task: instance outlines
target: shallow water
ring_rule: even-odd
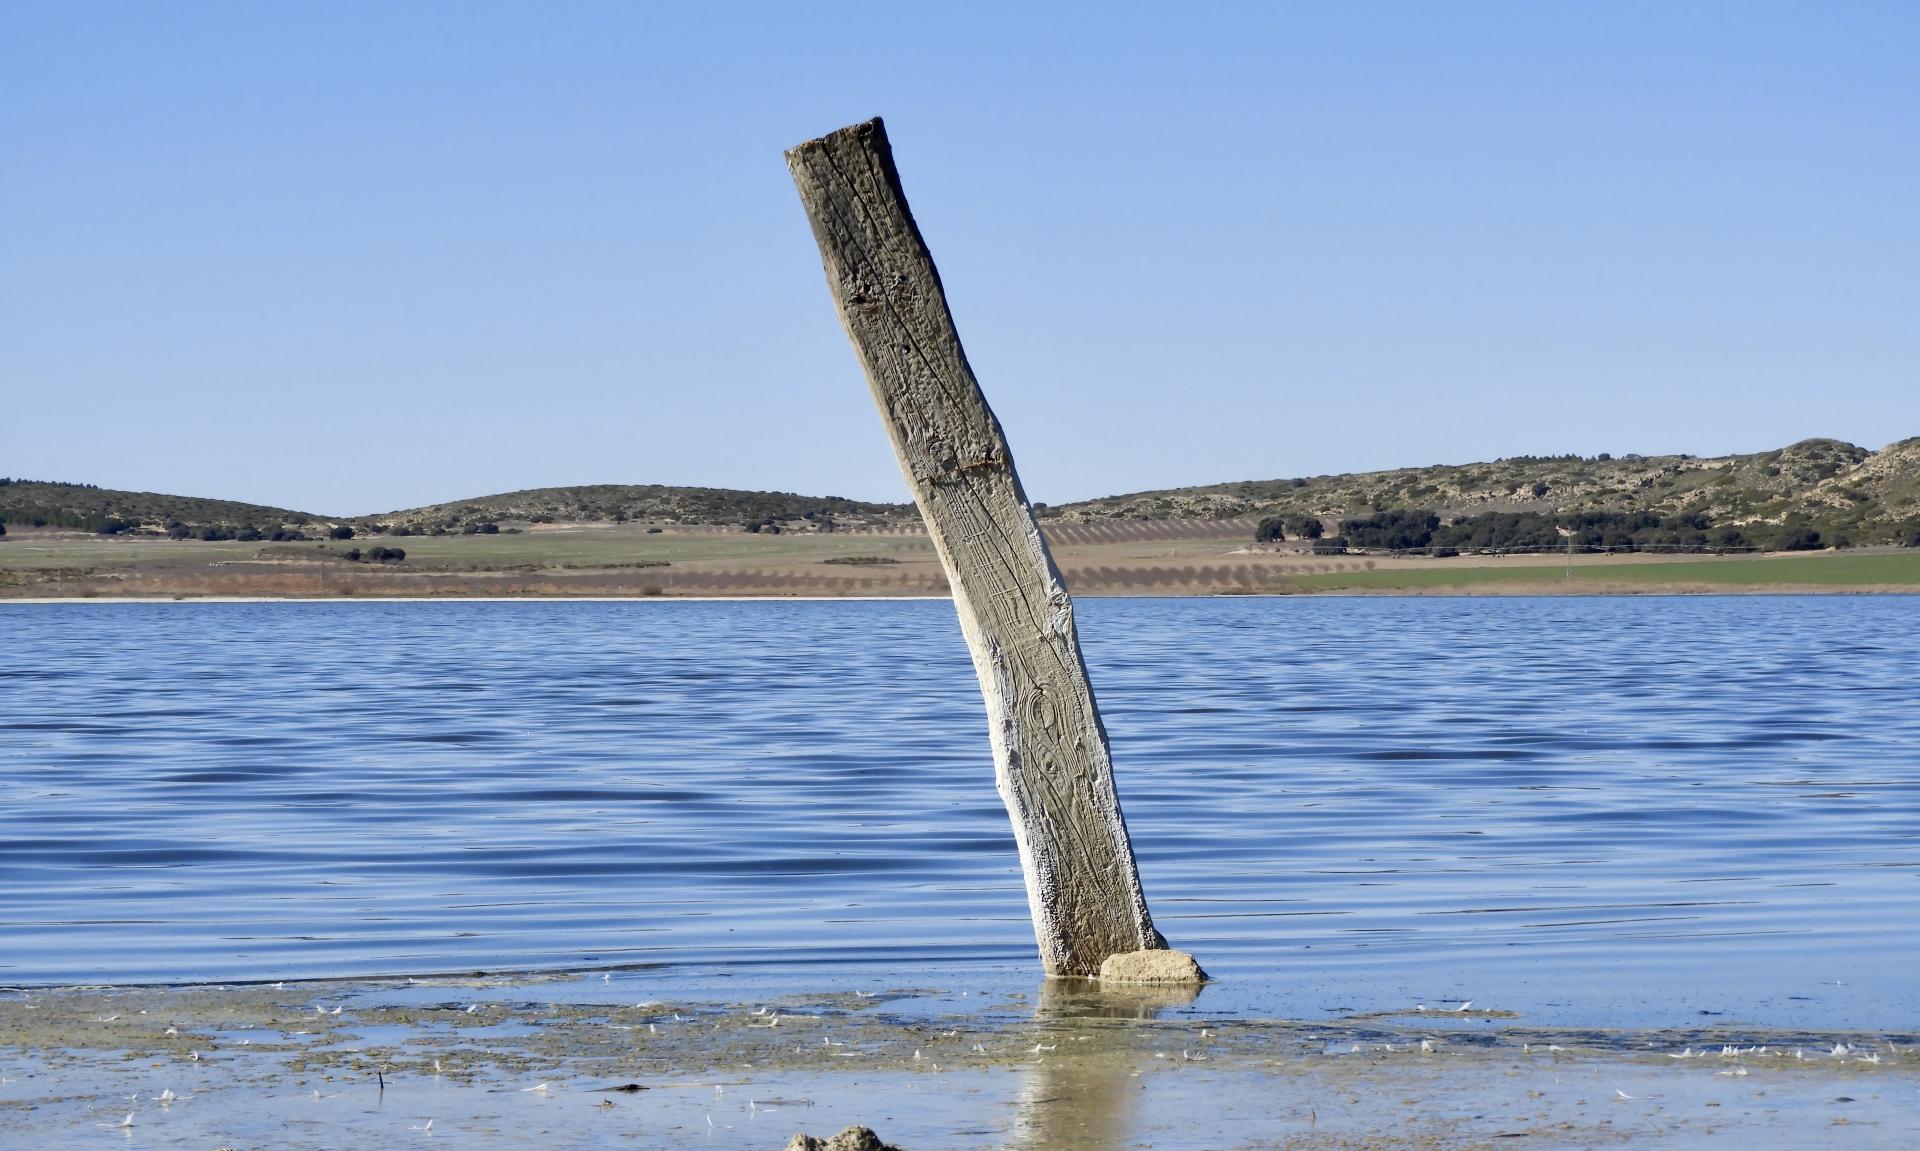
[[[893,984],[1030,988],[1038,969],[1007,818],[994,793],[978,690],[948,602],[652,602],[55,604],[0,606],[0,979],[16,985],[265,979],[649,964],[648,986],[688,995]],[[1157,924],[1222,980],[1202,997],[1209,1013],[1299,1017],[1471,1000],[1546,1024],[1636,1027],[1731,1021],[1786,1027],[1907,1029],[1920,1022],[1912,972],[1920,947],[1920,602],[1906,597],[1083,600],[1082,637],[1115,748],[1119,785]]]
[[[832,995],[729,1007],[657,1003],[586,1006],[571,999],[599,980],[543,977],[34,992],[0,995],[0,1100],[9,1151],[111,1144],[117,1149],[386,1147],[457,1137],[460,1147],[782,1147],[795,1129],[825,1135],[851,1124],[868,1125],[912,1151],[1054,1151],[1145,1146],[1170,1151],[1420,1147],[1435,1151],[1482,1151],[1524,1137],[1529,1147],[1589,1148],[1621,1145],[1912,1148],[1920,1138],[1920,1092],[1913,1081],[1914,1037],[1634,1032],[1631,1045],[1511,1026],[1493,1034],[1452,1034],[1426,1027],[1157,1018],[1192,995],[1191,989],[1105,989],[1088,981],[1046,980],[1034,996]]]

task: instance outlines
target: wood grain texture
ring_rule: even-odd
[[[1114,785],[1108,743],[1079,650],[1071,602],[1019,484],[1004,436],[967,362],[935,266],[908,209],[882,123],[876,119],[798,146],[785,154],[823,256],[829,287],[945,569],[986,702],[998,788],[1014,825],[1043,965],[1050,975],[1096,975],[1108,955],[1165,946],[1151,922]]]

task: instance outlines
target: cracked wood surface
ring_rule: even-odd
[[[944,565],[985,699],[998,786],[1015,830],[1043,965],[1050,975],[1096,975],[1108,955],[1166,946],[1151,924],[1112,776],[1108,744],[1078,645],[1070,600],[1020,487],[1004,437],[966,360],[935,266],[907,207],[883,125],[878,118],[800,145],[785,154],[819,245],[838,314],[857,352],[906,477]]]

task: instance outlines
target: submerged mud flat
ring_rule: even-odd
[[[700,1146],[779,1149],[796,1130],[823,1136],[858,1122],[907,1149],[1084,1147],[1227,1148],[1705,1145],[1743,1134],[1781,1145],[1899,1147],[1920,1139],[1920,1037],[1902,1034],[1820,1033],[1716,1027],[1679,1030],[1558,1030],[1529,1026],[1510,1012],[1421,1006],[1319,1022],[1209,1018],[1190,991],[1104,991],[1088,981],[1047,980],[1031,993],[959,994],[928,988],[786,997],[762,1002],[609,1002],[610,977],[556,975],[8,992],[0,1000],[0,1114],[9,1147],[313,1147],[415,1145],[453,1136],[464,1146]]]

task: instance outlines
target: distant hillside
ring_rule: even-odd
[[[834,524],[842,526],[915,526],[921,521],[913,504],[868,503],[837,497],[802,496],[790,493],[650,485],[595,485],[535,489],[469,499],[362,518],[415,530],[458,529],[476,522],[638,522],[669,525],[737,525],[756,530],[787,524]]]
[[[1223,484],[1136,493],[1035,510],[1049,527],[1179,520],[1281,521],[1285,534],[1297,537],[1308,520],[1318,520],[1328,538],[1350,530],[1356,547],[1498,546],[1559,541],[1563,526],[1594,546],[1653,541],[1663,546],[1763,548],[1889,543],[1920,544],[1920,441],[1918,436],[1874,452],[1831,439],[1811,439],[1771,452],[1706,459],[1689,456],[1516,457],[1487,463]],[[531,489],[367,516],[332,517],[230,501],[105,490],[89,486],[0,479],[0,521],[106,532],[132,531],[211,539],[315,536],[348,526],[357,533],[427,534],[484,530],[486,525],[564,522],[626,522],[737,527],[752,531],[815,530],[824,527],[908,527],[920,524],[915,506],[770,492],[650,485],[601,485]]]
[[[1920,436],[1873,451],[1832,439],[1809,439],[1776,451],[1706,459],[1689,456],[1516,457],[1485,463],[1212,485],[1144,492],[1038,509],[1046,523],[1173,519],[1319,519],[1330,536],[1349,522],[1385,523],[1382,513],[1420,511],[1444,523],[1496,513],[1528,515],[1532,520],[1586,516],[1644,523],[1650,520],[1711,536],[1714,530],[1737,529],[1758,546],[1771,547],[1781,532],[1804,528],[1828,540],[1859,544],[1920,542]]]
[[[0,478],[0,522],[17,525],[61,527],[109,534],[126,531],[166,532],[171,528],[255,525],[263,528],[294,527],[329,521],[309,514],[241,502],[103,489],[90,485]]]
[[[340,527],[352,527],[358,535],[390,530],[418,534],[463,531],[486,524],[632,521],[657,524],[733,526],[760,531],[797,527],[889,527],[918,525],[919,516],[912,504],[886,504],[784,493],[651,485],[601,485],[520,491],[370,516],[337,517],[230,501],[102,489],[91,485],[0,479],[0,523],[60,527],[102,533],[131,532],[214,539],[318,536]]]

